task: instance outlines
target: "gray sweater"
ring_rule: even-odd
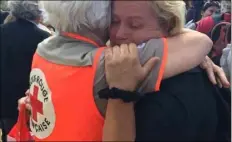
[[[226,48],[222,50],[224,51],[223,52],[222,56],[220,60],[220,64],[226,74],[226,75],[230,81],[231,83],[231,77],[230,79],[231,75],[231,44],[228,44]]]

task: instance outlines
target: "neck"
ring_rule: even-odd
[[[100,37],[95,34],[91,34],[93,33],[89,34],[80,34],[83,36],[94,41],[95,42],[100,46],[104,46],[105,44],[104,40],[102,40],[104,39]]]
[[[79,34],[94,41],[95,42],[100,46],[105,46],[107,40],[108,40],[106,35],[108,34],[105,32],[103,32],[99,30],[90,30],[89,28],[82,26],[82,27],[81,31],[78,31],[78,35]]]

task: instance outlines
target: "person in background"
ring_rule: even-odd
[[[12,22],[16,20],[15,16],[14,16],[11,14],[9,14],[5,19],[3,24],[6,24]]]
[[[191,6],[187,11],[186,17],[186,21],[185,28],[189,28],[190,29],[195,30],[196,26],[195,22],[196,23],[200,18],[201,20],[201,11],[204,4],[204,1],[202,0],[198,0],[200,1],[188,1],[192,4]]]
[[[17,100],[23,96],[29,85],[28,81],[31,68],[32,58],[38,44],[39,43],[50,36],[50,34],[38,28],[37,25],[40,20],[41,16],[41,12],[36,1],[24,1],[8,1],[8,6],[10,10],[10,14],[16,18],[15,21],[10,22],[6,24],[2,24],[0,27],[1,35],[0,34],[1,44],[1,48],[0,46],[1,53],[0,57],[1,65],[1,118],[4,127],[3,130],[4,134],[8,133],[16,121],[18,116],[17,105]]]
[[[202,9],[202,18],[213,15],[215,13],[219,11],[220,7],[220,3],[217,1],[207,1],[204,5]],[[187,28],[194,30],[196,30],[198,22],[199,21],[194,22],[194,20],[192,20],[188,22],[185,26]]]
[[[201,11],[204,4],[204,1],[203,0],[199,0],[195,1],[197,0],[192,0],[191,3],[192,6],[188,9],[186,17],[186,21],[187,23],[191,21],[194,22],[196,22],[201,19]]]
[[[209,1],[205,3],[202,9],[202,18],[213,15],[214,13],[218,12],[219,14],[220,6],[220,2],[216,1]]]
[[[42,22],[44,20],[40,19],[37,23],[36,21],[35,23],[38,27],[39,28],[49,33],[50,34],[54,33],[53,32],[53,31],[51,28],[50,30],[48,26],[45,26],[47,25]],[[16,20],[16,17],[11,14],[8,14],[8,15],[5,19],[3,23],[4,24],[8,24],[6,23],[12,22]]]
[[[216,13],[210,16],[202,18],[200,21],[198,21],[196,30],[202,33],[204,33],[208,35],[209,37],[211,34],[211,32],[215,25],[219,23],[225,21],[223,22],[227,22],[231,23],[231,1],[223,0],[221,2],[221,4],[220,13]]]
[[[215,64],[220,65],[220,59],[222,54],[222,50],[229,44],[228,40],[226,40],[229,35],[227,34],[230,29],[231,21],[231,1],[222,0],[221,3],[221,13],[216,13],[210,16],[204,18],[200,20],[197,24],[196,30],[209,36],[213,42],[214,44],[212,49],[209,55],[209,57],[213,60]]]
[[[186,10],[187,10],[192,7],[192,2],[188,0],[182,0],[184,1],[186,6]]]
[[[229,52],[228,48],[225,47],[229,47],[228,44],[230,45],[231,41],[231,1],[226,0],[222,0],[221,3],[220,13],[216,13],[210,16],[206,17],[202,19],[198,22],[196,30],[209,36],[213,42],[213,47],[209,55],[209,56],[213,61],[218,66],[222,65],[222,67],[228,75],[227,64],[227,63],[225,59]],[[227,88],[220,86],[219,91],[220,91],[222,95],[229,104],[231,104],[231,90]]]

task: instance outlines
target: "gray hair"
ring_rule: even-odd
[[[89,1],[40,1],[41,8],[43,8],[44,12],[43,16],[44,22],[49,24],[59,31],[68,32],[79,32],[84,28],[82,27],[87,28],[92,31],[96,30],[98,31],[102,31],[106,30],[109,26],[111,21],[111,6],[110,1],[93,1],[87,0]]]
[[[12,15],[16,17],[16,18],[20,18],[28,20],[35,20],[39,18],[40,18],[42,12],[39,9],[38,2],[36,1],[16,0],[18,1],[8,1],[8,7]]]

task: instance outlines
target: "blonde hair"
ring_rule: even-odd
[[[148,1],[152,3],[152,7],[158,20],[159,24],[164,31],[167,32],[168,35],[166,36],[174,36],[180,33],[184,27],[185,19],[185,4],[183,0],[177,1],[169,0],[171,1],[161,0],[151,0],[153,1]]]

